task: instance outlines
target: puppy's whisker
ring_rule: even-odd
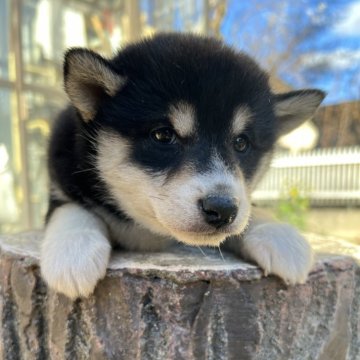
[[[166,196],[157,196],[149,195],[149,197],[161,200],[163,200],[168,197]]]
[[[208,257],[206,255],[200,246],[197,246],[197,247],[205,258]]]
[[[72,174],[75,175],[73,174],[85,173],[83,172],[93,171],[97,169],[94,167],[93,168],[89,168],[73,172]]]
[[[219,244],[218,249],[223,262],[225,262],[225,260],[222,253],[220,246]]]
[[[83,139],[92,143],[96,143],[97,141],[98,140],[94,137],[86,133],[82,133],[84,134],[79,134],[77,135],[78,137]]]

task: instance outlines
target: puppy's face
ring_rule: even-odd
[[[219,128],[219,135],[209,139],[196,128],[196,113],[193,105],[180,102],[171,106],[166,118],[147,124],[149,128],[143,129],[135,127],[133,136],[128,137],[118,131],[101,130],[98,135],[98,147],[97,166],[104,181],[108,184],[110,192],[122,209],[134,220],[155,232],[174,237],[179,240],[190,244],[205,245],[216,245],[228,235],[242,232],[247,223],[250,209],[248,183],[242,168],[246,163],[246,154],[250,149],[250,141],[242,134],[222,133]]]
[[[137,223],[157,233],[173,237],[182,242],[195,245],[217,245],[228,236],[241,233],[247,225],[250,212],[250,193],[268,165],[273,146],[279,134],[290,130],[311,116],[323,98],[323,93],[316,90],[299,91],[275,96],[270,91],[266,74],[246,55],[237,53],[215,40],[183,35],[160,35],[148,41],[128,47],[112,60],[108,61],[89,51],[76,49],[67,53],[65,65],[65,87],[73,104],[84,121],[84,129],[95,133],[96,151],[95,165],[109,195],[119,208]]]

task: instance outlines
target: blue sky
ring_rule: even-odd
[[[224,39],[229,43],[248,52],[252,55],[268,69],[273,68],[280,77],[290,85],[296,88],[307,87],[317,87],[329,92],[325,102],[329,104],[360,99],[360,0],[334,0],[330,1],[308,0],[291,1],[287,0],[258,0],[246,2],[235,0],[228,0],[228,9],[221,29]]]

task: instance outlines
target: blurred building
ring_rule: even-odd
[[[319,130],[320,135],[318,140],[317,147],[321,148],[353,146],[360,145],[360,101],[352,101],[350,102],[345,102],[338,104],[325,106],[320,109],[319,110],[315,119],[314,120],[316,126]]]
[[[88,47],[107,56],[126,43],[151,34],[156,31],[189,30],[201,33],[215,33],[219,30],[224,2],[205,0],[194,1],[190,0],[167,1],[163,0],[109,0],[105,1],[87,0],[0,0],[0,189],[0,232],[16,231],[27,228],[42,227],[47,204],[46,147],[52,119],[65,104],[66,98],[62,88],[62,60],[65,49],[74,46]]]

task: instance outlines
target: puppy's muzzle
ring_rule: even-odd
[[[230,224],[234,221],[238,212],[238,207],[236,199],[228,196],[214,195],[210,195],[205,198],[200,200],[199,203],[205,220],[208,224],[213,226],[217,229]]]

